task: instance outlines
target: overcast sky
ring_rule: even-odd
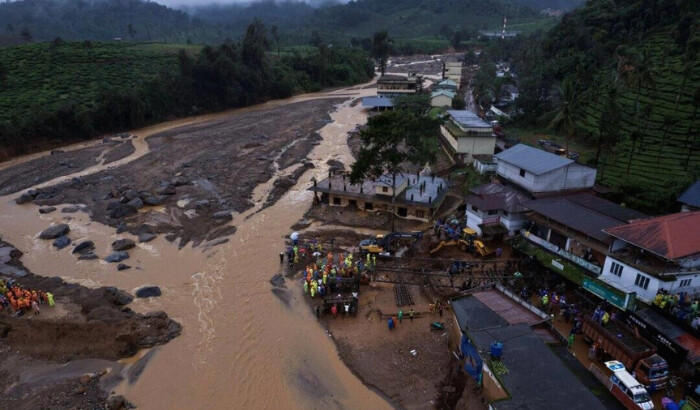
[[[253,2],[255,2],[251,0],[152,0],[160,4],[163,4],[171,7],[190,6],[194,6],[205,5],[214,3],[219,4],[232,4],[230,3],[247,4]],[[312,4],[317,4],[326,2],[329,0],[303,0],[307,3]],[[349,0],[332,0],[335,2],[346,2]]]

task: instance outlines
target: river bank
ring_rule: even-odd
[[[373,89],[355,88],[314,94],[215,115],[171,122],[131,132],[134,152],[109,164],[101,163],[30,186],[39,191],[33,201],[18,206],[14,201],[25,190],[0,198],[0,219],[3,237],[25,251],[24,264],[34,272],[95,288],[107,285],[131,291],[149,283],[162,289],[162,297],[136,300],[131,308],[138,313],[162,309],[182,325],[182,335],[157,350],[141,350],[136,358],[121,360],[122,366],[131,367],[139,356],[150,358],[135,382],[122,381],[113,389],[142,408],[230,408],[233,399],[238,407],[387,407],[387,403],[358,380],[340,360],[336,349],[307,309],[299,309],[300,290],[291,288],[285,292],[286,303],[270,291],[268,278],[279,269],[277,256],[291,225],[300,219],[311,203],[310,178],[327,174],[329,160],[348,161],[347,133],[367,120],[354,99],[373,93]],[[57,250],[49,242],[34,238],[37,232],[60,223],[68,224],[73,244],[87,239],[95,243],[95,254],[103,259],[110,251],[110,244],[119,239],[132,239],[138,244],[128,251],[130,270],[118,271],[115,265],[104,261],[78,261],[69,249]],[[135,214],[128,215],[127,231],[106,224],[106,203],[128,196],[119,181],[124,180],[142,201],[142,191],[160,188],[160,177],[176,190],[164,204],[140,207]],[[205,200],[227,211],[230,216],[208,226],[217,229],[231,228],[221,238],[209,239],[188,226],[189,216],[203,217],[195,202]],[[304,155],[314,165],[291,181],[288,191],[271,203],[267,201],[278,179],[293,175]],[[283,158],[293,141],[309,139],[311,150],[300,149],[287,163]],[[139,186],[134,182],[151,173],[160,173],[157,188]],[[252,137],[267,134],[270,141],[270,149],[249,145]],[[139,243],[138,231],[145,224],[153,228],[156,237]],[[98,192],[111,172],[117,195]],[[192,127],[185,133],[176,132],[159,135],[157,144],[145,138],[183,126]],[[257,119],[233,130],[245,117],[235,117],[242,113],[251,114]],[[35,202],[60,209],[41,215]],[[285,124],[308,124],[299,136]],[[229,181],[229,185],[200,183],[200,175],[209,180]],[[157,145],[181,147],[173,151],[151,151]],[[80,211],[73,213],[61,212],[62,208],[74,206],[78,201]],[[212,162],[200,161],[200,150],[212,150],[205,159]],[[179,222],[173,231],[160,221]],[[243,185],[251,192],[235,191],[229,187]],[[40,193],[58,187],[56,196]],[[258,179],[246,186],[246,174]],[[210,192],[209,199],[197,197],[203,192]],[[208,133],[206,124],[211,124],[217,131]],[[318,132],[322,140],[305,136]],[[275,121],[279,121],[279,134],[274,134]],[[7,171],[22,161],[0,168]],[[260,161],[264,166],[261,173],[255,173]],[[184,242],[186,232],[195,232]],[[293,117],[297,111],[303,118]]]

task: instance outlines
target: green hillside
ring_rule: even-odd
[[[674,198],[700,175],[700,34],[698,24],[700,13],[693,1],[651,0],[636,2],[629,0],[593,0],[567,16],[538,42],[532,39],[525,41],[515,59],[521,95],[517,103],[523,113],[520,122],[543,125],[544,114],[553,111],[564,102],[572,106],[576,124],[573,139],[599,153],[598,172],[599,182],[614,188],[627,198],[628,205],[652,212],[673,210],[678,206]],[[572,83],[575,91],[567,100],[556,93],[557,84]]]
[[[40,111],[53,111],[68,104],[76,106],[79,110],[94,108],[100,93],[110,90],[128,90],[138,88],[164,71],[176,72],[178,68],[177,52],[185,47],[192,54],[200,52],[201,46],[192,46],[172,44],[102,43],[71,43],[67,42],[56,46],[49,43],[37,43],[19,46],[0,48],[0,64],[4,69],[4,80],[0,94],[0,124],[13,118],[27,118]]]

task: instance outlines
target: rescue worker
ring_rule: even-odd
[[[402,323],[402,320],[404,316],[404,313],[402,309],[400,309],[398,313],[398,319],[399,323]]]
[[[388,322],[388,327],[390,331],[394,329],[395,324],[393,318],[391,317],[389,317]]]
[[[409,312],[409,317],[411,322],[413,321],[414,315],[414,310],[411,308]]]

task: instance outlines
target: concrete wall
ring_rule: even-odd
[[[366,204],[371,203],[373,207],[370,211],[382,210],[391,212],[391,204],[389,203],[349,197],[336,194],[329,194],[329,206],[350,206],[351,201],[355,201],[358,210],[366,210]],[[407,212],[406,216],[400,218],[417,220],[427,222],[431,220],[430,209],[429,207],[408,206],[398,203],[397,203],[395,208],[397,213],[397,217],[399,217],[399,208],[405,208]],[[336,198],[340,202],[336,204]]]
[[[494,163],[485,164],[475,159],[474,163],[474,167],[478,173],[483,175],[487,173],[496,172],[498,166]]]
[[[452,101],[448,96],[444,95],[438,95],[438,96],[431,98],[430,102],[432,107],[451,107]]]
[[[623,291],[630,292],[636,292],[638,298],[648,303],[652,302],[659,289],[665,289],[672,293],[681,292],[687,292],[693,295],[700,295],[700,273],[692,274],[685,274],[675,275],[677,280],[671,281],[662,281],[652,275],[642,271],[610,256],[607,255],[600,279],[610,284]],[[650,279],[647,289],[634,284],[638,274]],[[612,273],[611,268],[613,262],[623,267],[620,276]],[[690,280],[690,285],[681,286],[686,280]]]
[[[498,210],[497,215],[489,215],[485,216],[483,210],[474,211],[474,210],[471,204],[467,204],[465,215],[467,220],[467,226],[475,231],[478,236],[482,236],[482,229],[478,226],[483,223],[484,218],[488,219],[496,217],[499,219],[499,223],[508,229],[509,236],[513,235],[522,228],[527,219],[523,213],[512,214],[504,215],[504,210]]]
[[[520,168],[504,161],[498,161],[497,174],[502,177],[516,184],[521,186],[531,192],[547,192],[572,189],[590,188],[594,186],[597,170],[574,163],[567,166],[556,169],[544,174],[536,175],[526,170],[523,177],[520,174]]]
[[[386,185],[382,183],[375,182],[374,186],[375,190],[375,194],[389,197],[393,196],[393,189],[391,185]],[[408,179],[404,178],[402,182],[396,187],[397,196],[406,189],[408,183]],[[384,188],[387,188],[385,193]]]

